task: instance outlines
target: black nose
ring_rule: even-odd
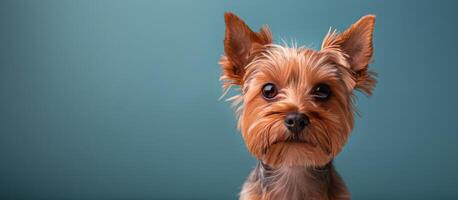
[[[285,125],[288,129],[289,130],[294,133],[298,133],[304,129],[309,123],[309,119],[305,114],[296,112],[291,112],[293,113],[290,113],[285,117],[284,122]]]

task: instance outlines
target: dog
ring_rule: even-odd
[[[376,74],[367,68],[373,59],[373,34],[375,22],[375,15],[364,16],[342,33],[330,29],[324,38],[320,51],[294,45],[280,45],[272,43],[272,35],[267,26],[263,26],[258,32],[254,32],[235,14],[228,12],[224,14],[225,23],[224,53],[219,62],[222,69],[221,81],[226,94],[232,86],[239,87],[239,92],[228,100],[233,102],[238,118],[238,125],[249,152],[259,161],[246,180],[240,193],[240,200],[270,200],[323,199],[351,199],[350,194],[335,168],[332,162],[342,149],[352,131],[355,111],[354,104],[354,92],[359,91],[370,97],[376,84]]]

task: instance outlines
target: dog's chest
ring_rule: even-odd
[[[326,174],[322,174],[314,172],[311,172],[301,167],[284,167],[270,172],[263,185],[267,194],[272,197],[271,199],[286,199],[290,200],[313,199],[322,199],[322,192],[325,186],[324,181]]]
[[[312,171],[302,167],[284,167],[276,169],[269,169],[259,164],[254,170],[251,176],[245,184],[244,190],[251,188],[253,193],[257,193],[259,198],[265,200],[288,200],[323,199],[327,199],[328,174],[326,170],[318,171]]]

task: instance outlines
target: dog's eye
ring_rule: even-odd
[[[331,94],[331,90],[329,86],[330,85],[324,84],[320,84],[316,86],[313,91],[313,96],[317,99],[321,100],[325,100],[329,98]]]
[[[274,98],[278,93],[278,91],[275,85],[271,83],[269,83],[265,84],[262,88],[262,95],[265,99],[270,100]]]

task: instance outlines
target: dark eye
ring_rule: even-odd
[[[312,93],[315,98],[321,100],[325,100],[329,98],[331,94],[331,90],[329,86],[330,85],[324,84],[319,84],[314,88],[313,93]]]
[[[270,100],[274,98],[278,93],[278,91],[275,85],[271,83],[269,83],[265,84],[262,88],[262,95],[265,99]]]

